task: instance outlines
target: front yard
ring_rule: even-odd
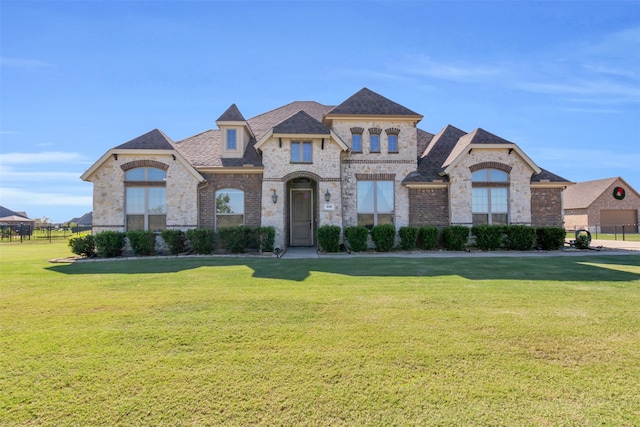
[[[46,260],[71,254],[64,243],[38,244],[0,244],[0,419],[4,425],[536,425],[640,425],[640,255],[506,258],[395,258],[368,257],[298,260],[240,257],[154,259],[50,265]]]

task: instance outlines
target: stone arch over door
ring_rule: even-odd
[[[317,174],[304,171],[290,173],[282,179],[286,182],[287,195],[286,193],[285,207],[286,240],[289,246],[316,246],[316,236],[319,210],[318,205],[318,184],[321,180]]]

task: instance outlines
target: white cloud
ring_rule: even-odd
[[[92,206],[92,195],[74,195],[56,192],[48,192],[34,191],[5,187],[0,187],[0,201],[3,206],[24,206],[28,207],[35,206],[84,206],[82,207]]]
[[[88,162],[87,158],[82,154],[73,152],[67,152],[51,151],[49,152],[27,153],[21,153],[17,152],[11,153],[5,153],[0,155],[0,164],[5,165],[29,164],[44,163],[68,162],[77,163],[84,163]]]

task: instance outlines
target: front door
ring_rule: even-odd
[[[290,215],[291,221],[291,246],[313,246],[313,217],[312,212],[313,204],[312,189],[291,189],[291,211]]]

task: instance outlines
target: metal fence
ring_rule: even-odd
[[[41,241],[54,241],[64,240],[76,235],[84,234],[88,231],[90,232],[92,227],[90,225],[84,226],[77,226],[71,227],[57,226],[52,224],[45,226],[37,227],[27,224],[18,224],[6,225],[0,225],[0,241],[8,242]]]
[[[640,224],[617,224],[593,225],[589,226],[585,225],[572,225],[568,224],[566,228],[568,232],[574,232],[580,230],[586,230],[590,232],[594,239],[597,239],[599,234],[602,235],[613,235],[615,240],[626,240],[626,236],[630,234],[636,234],[640,233]]]

